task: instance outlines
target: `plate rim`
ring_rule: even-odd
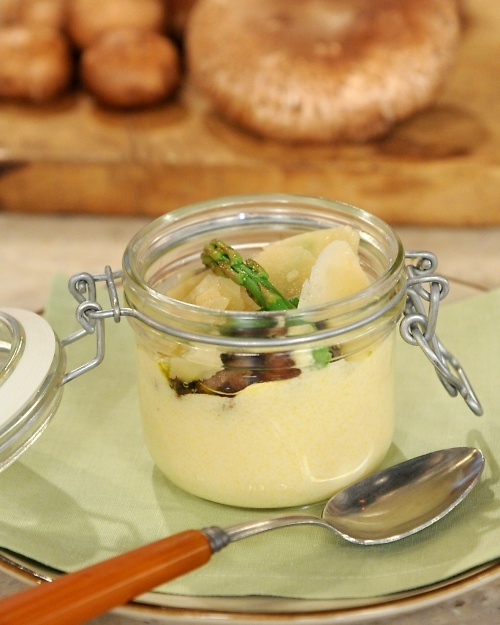
[[[447,580],[412,590],[379,597],[347,600],[310,600],[275,597],[210,597],[175,595],[153,591],[143,594],[125,605],[114,608],[111,613],[133,618],[153,619],[159,622],[172,624],[187,623],[191,625],[205,625],[208,617],[212,623],[237,623],[241,625],[273,625],[283,621],[313,625],[340,624],[405,614],[412,610],[428,607],[481,587],[500,578],[500,557]],[[29,584],[46,583],[58,577],[61,573],[56,570],[16,553],[0,548],[0,570]],[[238,604],[255,603],[254,609],[238,609]],[[198,605],[202,602],[216,604],[211,608]]]

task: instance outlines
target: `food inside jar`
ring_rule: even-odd
[[[350,295],[366,287],[369,283],[369,279],[362,269],[358,258],[359,233],[348,226],[340,226],[332,228],[307,232],[271,243],[255,256],[254,260],[268,273],[270,282],[288,299],[298,298],[299,307],[303,307],[325,303]],[[255,311],[259,308],[243,287],[215,273],[208,268],[191,276],[184,276],[182,281],[167,292],[172,297],[198,306],[223,310]]]
[[[137,349],[138,382],[144,438],[155,464],[175,485],[196,496],[228,505],[258,508],[276,508],[308,504],[324,500],[337,491],[374,470],[383,459],[391,443],[394,429],[393,363],[392,352],[395,337],[393,333],[373,347],[362,360],[337,360],[325,367],[302,367],[300,376],[268,383],[253,384],[229,398],[197,393],[179,396],[171,389],[148,344]]]
[[[346,226],[309,232],[271,243],[249,261],[220,240],[206,243],[198,269],[183,275],[174,286],[164,287],[163,294],[194,306],[192,312],[197,319],[203,315],[203,326],[213,341],[179,339],[166,335],[144,336],[138,347],[138,384],[145,441],[157,467],[175,484],[190,493],[219,503],[260,508],[302,505],[320,501],[374,469],[384,457],[391,442],[394,428],[393,365],[393,315],[377,323],[345,331],[358,304],[351,302],[340,322],[330,308],[332,300],[339,301],[371,285],[371,279],[358,258],[359,234]],[[295,345],[278,340],[295,338],[298,334],[306,340]],[[245,340],[257,338],[259,347],[250,348]],[[340,326],[340,335],[328,338],[331,329]],[[237,339],[236,346],[228,346],[221,338]],[[188,306],[173,307],[189,317]],[[219,325],[210,325],[208,321],[217,318]],[[325,329],[326,337],[314,339]],[[269,348],[266,344],[267,338],[274,340]]]
[[[358,257],[359,233],[348,227],[336,227],[301,234],[270,244],[253,258],[245,261],[237,251],[225,243],[215,240],[205,246],[201,258],[206,268],[202,271],[186,277],[167,293],[172,297],[194,305],[223,310],[252,311],[261,310],[286,310],[316,306],[347,297],[369,285],[368,277],[362,268]],[[215,356],[208,371],[203,368],[198,377],[191,368],[184,365],[190,359],[188,346],[184,346],[175,354],[160,356],[160,365],[170,384],[177,394],[204,393],[232,397],[252,384],[293,378],[301,374],[301,364],[291,353],[274,351],[258,353],[222,353]],[[323,367],[342,354],[337,346],[324,346],[310,350],[311,362]],[[294,332],[298,326],[284,327],[278,318],[275,325],[259,330],[268,338],[277,338]],[[255,336],[258,329],[233,326],[227,329],[227,334]],[[309,325],[311,331],[319,328]]]

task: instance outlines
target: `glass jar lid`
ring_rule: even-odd
[[[5,469],[34,442],[44,429],[58,407],[62,394],[62,388],[65,365],[65,354],[57,337],[48,323],[44,318],[32,312],[13,308],[0,310],[0,470]]]

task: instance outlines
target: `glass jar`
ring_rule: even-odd
[[[224,504],[261,508],[296,506],[325,500],[336,491],[371,472],[381,462],[391,443],[394,430],[394,337],[405,303],[405,255],[399,238],[389,226],[371,214],[339,202],[296,196],[257,195],[218,199],[180,209],[155,220],[132,239],[124,253],[123,276],[124,295],[130,308],[151,320],[147,325],[131,317],[137,345],[137,378],[145,440],[156,465],[174,484],[195,495]],[[371,284],[353,295],[318,306],[281,311],[230,311],[196,306],[166,295],[187,276],[202,269],[200,252],[208,241],[220,238],[237,249],[245,257],[253,257],[270,243],[290,236],[337,226],[348,226],[360,234],[359,259]]]
[[[123,316],[131,321],[137,336],[138,381],[146,440],[156,463],[170,479],[195,495],[238,506],[273,507],[306,504],[322,499],[373,469],[383,457],[391,441],[394,426],[393,331],[401,316],[400,333],[405,342],[421,347],[450,396],[461,396],[474,414],[482,415],[482,407],[459,361],[441,342],[435,333],[439,304],[450,288],[445,278],[435,274],[438,259],[429,251],[403,251],[399,239],[388,225],[360,209],[322,199],[283,195],[255,195],[214,200],[174,211],[153,222],[134,237],[125,251],[123,269],[115,272],[108,265],[102,274],[77,273],[69,279],[68,289],[78,303],[75,314],[81,328],[61,341],[44,318],[32,312],[13,308],[0,310],[0,472],[7,467],[35,442],[57,409],[65,384],[101,364],[105,354],[105,321],[112,318],[117,324]],[[173,298],[172,287],[183,283],[186,276],[201,269],[200,250],[212,237],[224,238],[248,257],[282,239],[297,234],[311,238],[335,226],[349,226],[349,232],[360,234],[359,252],[364,286],[348,298],[329,295],[327,304],[275,312],[229,312],[195,306]],[[95,356],[66,372],[66,349],[81,338],[94,336]],[[97,284],[104,281],[109,301],[108,309],[99,303]],[[117,285],[121,279],[129,306],[121,306]]]

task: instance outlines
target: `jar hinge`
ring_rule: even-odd
[[[61,341],[63,345],[68,345],[85,336],[92,334],[96,334],[96,354],[93,359],[70,371],[63,376],[63,385],[100,364],[104,358],[105,348],[105,337],[104,324],[106,318],[112,316],[117,323],[121,320],[121,313],[115,280],[121,278],[122,272],[118,271],[113,272],[110,267],[106,266],[104,274],[93,275],[83,272],[75,275],[70,278],[68,286],[70,292],[76,300],[80,303],[76,310],[76,317],[82,328]],[[110,299],[111,309],[104,311],[97,300],[96,282],[105,281]]]
[[[407,296],[403,318],[400,325],[400,332],[403,339],[411,345],[418,345],[435,368],[438,376],[445,388],[451,396],[461,395],[471,410],[477,415],[482,415],[483,411],[481,405],[463,368],[458,360],[449,352],[436,335],[436,326],[440,301],[446,297],[449,291],[449,283],[445,278],[434,273],[437,266],[437,257],[430,252],[412,251],[405,254],[406,259],[411,262],[406,266],[407,279],[406,288]]]

